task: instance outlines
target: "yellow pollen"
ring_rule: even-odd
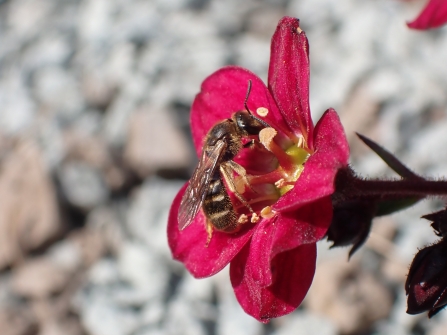
[[[248,218],[247,215],[243,214],[241,214],[240,217],[239,217],[237,222],[241,224],[243,224],[247,222],[248,222]]]
[[[302,32],[302,29],[299,27],[298,26],[297,31],[299,34]]]
[[[268,115],[269,111],[267,108],[263,107],[258,107],[260,108],[257,108],[256,112],[259,116],[264,117]]]
[[[268,206],[264,207],[261,211],[260,214],[262,218],[272,218],[274,216],[274,212],[272,210],[270,206]]]
[[[236,191],[237,192],[240,194],[246,193],[245,192],[245,188],[246,184],[242,177],[240,176],[236,176],[234,179],[234,183]]]
[[[255,213],[253,213],[251,217],[251,222],[254,223],[258,222],[259,220],[259,216]]]

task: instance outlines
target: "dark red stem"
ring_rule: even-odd
[[[427,180],[420,177],[400,179],[396,180],[368,179],[358,178],[350,168],[340,170],[336,179],[336,191],[333,197],[333,201],[337,203],[350,200],[366,200],[370,199],[381,200],[387,200],[411,198],[423,198],[431,196],[442,196],[447,195],[447,180]]]

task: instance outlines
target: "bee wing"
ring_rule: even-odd
[[[179,211],[177,216],[178,220],[179,229],[182,230],[190,224],[198,213],[207,193],[210,182],[218,166],[218,163],[222,154],[225,150],[226,144],[223,140],[219,140],[216,144],[213,149],[208,155],[203,152],[201,159],[191,178],[188,186],[186,189],[181,201]]]

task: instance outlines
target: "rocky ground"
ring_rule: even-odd
[[[415,17],[425,1],[371,0],[226,0],[1,0],[0,9],[0,333],[7,335],[166,335],[250,335],[417,334],[440,335],[447,326],[446,311],[429,321],[425,315],[406,316],[403,284],[409,264],[418,249],[435,240],[428,223],[418,217],[443,206],[441,200],[426,201],[409,210],[376,221],[369,242],[347,263],[347,249],[328,250],[329,243],[320,242],[317,275],[302,308],[265,326],[244,314],[235,300],[226,270],[212,278],[196,281],[170,255],[165,236],[167,215],[172,199],[197,162],[191,144],[188,119],[190,105],[203,79],[224,64],[243,65],[266,79],[270,39],[280,17],[287,15],[299,17],[310,41],[311,69],[311,106],[315,120],[330,106],[338,110],[351,143],[353,167],[365,176],[393,175],[354,135],[357,130],[385,146],[417,172],[439,179],[447,174],[447,65],[447,28],[426,32],[409,31],[404,22]]]

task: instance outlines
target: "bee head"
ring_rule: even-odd
[[[250,135],[258,135],[261,130],[267,127],[271,127],[267,123],[254,116],[254,115],[245,111],[239,111],[234,114],[232,118],[233,120],[241,131]]]

